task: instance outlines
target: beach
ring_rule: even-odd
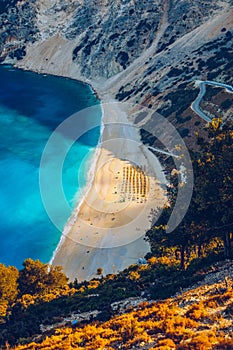
[[[46,154],[46,146],[49,139],[58,126],[63,124],[72,115],[95,104],[95,120],[92,113],[85,116],[82,126],[87,128],[94,123],[99,125],[101,121],[101,110],[99,101],[90,86],[77,81],[77,80],[25,71],[15,68],[11,65],[0,65],[1,83],[0,106],[1,118],[0,122],[1,146],[0,172],[1,176],[0,195],[0,230],[1,246],[0,259],[3,264],[15,266],[21,270],[23,261],[29,257],[35,260],[38,259],[45,263],[49,262],[59,242],[64,227],[76,203],[79,192],[79,187],[85,186],[86,174],[86,169],[98,143],[100,133],[99,128],[93,129],[78,142],[73,145],[62,166],[62,186],[55,184],[55,164],[61,155],[55,146],[51,157],[41,166],[42,154]],[[69,146],[72,142],[68,134],[58,134],[59,150]],[[48,206],[43,200],[44,196],[50,196],[52,210],[58,218],[54,225],[49,215]],[[65,201],[59,200],[59,186],[65,194]],[[44,171],[45,189],[41,188],[41,175]],[[76,129],[81,133],[81,121]],[[80,174],[80,181],[77,185],[77,174]]]
[[[84,193],[81,201],[77,205],[64,229],[62,237],[52,259],[52,265],[61,265],[66,275],[72,280],[76,278],[80,281],[96,277],[98,268],[102,269],[104,275],[119,272],[133,263],[137,263],[138,259],[144,257],[150,250],[149,244],[145,239],[145,233],[151,226],[155,210],[163,207],[166,200],[165,189],[166,180],[163,173],[162,168],[156,157],[141,143],[139,132],[128,120],[127,112],[123,110],[121,104],[107,97],[107,103],[102,101],[102,108],[103,114],[102,119],[103,127],[101,138],[95,153],[94,165],[89,174],[89,183]]]
[[[102,82],[87,81],[79,76],[74,64],[72,66],[75,72],[71,68],[67,71],[60,71],[56,65],[56,72],[48,68],[40,69],[29,56],[29,61],[19,66],[25,70],[29,69],[40,73],[55,74],[59,70],[59,75],[75,79],[84,80],[92,89],[101,101],[102,111],[102,119],[101,136],[92,161],[92,165],[88,175],[87,184],[79,198],[72,213],[65,226],[61,236],[60,241],[53,253],[50,264],[62,266],[64,272],[72,282],[77,277],[78,281],[89,280],[97,276],[97,269],[101,268],[104,275],[118,272],[138,262],[138,259],[143,258],[150,250],[149,242],[145,238],[145,233],[151,228],[155,213],[159,214],[167,199],[166,194],[166,179],[161,166],[156,156],[141,142],[140,131],[129,121],[128,110],[124,110],[125,104],[112,99],[113,91]],[[34,51],[33,58],[39,57]]]

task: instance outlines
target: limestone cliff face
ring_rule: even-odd
[[[190,129],[195,130],[196,117],[188,108],[197,93],[193,81],[197,79],[217,79],[231,83],[232,71],[233,23],[232,0],[143,0],[68,0],[51,0],[15,1],[2,2],[0,10],[0,56],[2,61],[15,62],[17,66],[42,72],[63,75],[89,81],[98,89],[107,91],[119,100],[141,103],[162,113],[180,127],[182,132],[188,137]],[[149,123],[150,128],[154,125],[153,118],[139,118],[132,114],[132,119],[141,126]],[[190,115],[195,123],[190,125]]]
[[[28,43],[36,40],[38,30],[36,23],[36,11],[35,0],[22,2],[13,1],[13,0],[11,1],[2,1],[0,5],[0,61],[2,61],[8,56],[12,59],[16,59],[21,60],[26,54],[26,47]]]
[[[153,43],[160,24],[161,17],[166,5],[166,1],[162,0],[132,1],[115,1],[113,0],[107,3],[98,0],[93,7],[93,4],[80,5],[80,10],[78,10],[74,16],[72,26],[75,28],[67,34],[68,39],[82,34],[82,38],[73,52],[73,60],[82,66],[82,74],[86,76],[94,78],[99,76],[108,78],[125,69]],[[83,20],[87,25],[83,27],[82,22]]]
[[[26,46],[32,42],[44,42],[58,35],[73,44],[72,57],[70,57],[80,68],[81,74],[85,77],[94,79],[99,77],[108,78],[124,70],[137,58],[152,45],[161,29],[162,20],[165,12],[167,16],[166,28],[162,28],[163,32],[158,43],[157,52],[162,51],[186,33],[191,31],[219,11],[228,1],[218,2],[196,0],[192,2],[185,0],[180,1],[162,0],[113,0],[109,1],[99,0],[67,1],[41,0],[23,1],[10,1],[7,6],[3,7],[3,12],[0,17],[1,29],[1,44],[2,58],[9,54],[13,58],[21,59],[23,55],[16,55],[12,52]]]

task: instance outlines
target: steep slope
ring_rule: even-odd
[[[5,1],[1,2],[0,9],[0,62],[3,61],[7,57],[12,60],[21,60],[26,54],[26,46],[31,42],[35,41],[37,36],[36,11],[35,0],[29,2]]]
[[[43,1],[36,0],[29,3],[24,1],[18,2],[0,16],[2,25],[1,44],[1,57],[7,62],[15,62],[17,66],[41,72],[62,75],[87,81],[103,96],[106,91],[119,100],[142,104],[159,112],[172,122],[191,146],[194,134],[204,122],[189,108],[198,93],[198,89],[194,84],[196,79],[210,79],[230,83],[232,78],[232,43],[233,39],[232,4],[230,0],[213,2],[208,0],[185,1],[153,0],[143,2],[130,0],[108,2],[104,1]],[[154,127],[157,122],[149,115],[138,118],[138,114],[131,111],[131,120],[147,130]],[[219,105],[230,98],[226,95],[220,95]],[[223,114],[230,115],[232,110],[226,107]]]
[[[220,263],[213,266],[213,271],[209,273],[203,281],[197,285],[183,291],[172,298],[155,302],[151,301],[138,304],[140,300],[127,300],[114,304],[120,311],[120,315],[115,316],[106,322],[96,322],[83,326],[79,325],[72,327],[67,325],[72,321],[64,318],[63,327],[56,325],[42,335],[37,337],[32,343],[15,348],[19,350],[28,349],[102,349],[158,349],[162,350],[177,349],[182,350],[195,349],[212,349],[217,350],[232,349],[233,345],[232,331],[233,323],[232,319],[233,305],[232,301],[233,293],[233,279],[226,277],[233,272],[232,262]],[[127,309],[127,305],[132,306]]]
[[[27,46],[27,56],[24,63],[33,65],[32,59],[36,60],[35,66],[50,71],[55,69],[50,65],[55,65],[59,70],[59,59],[64,55],[67,61],[72,60],[78,65],[83,77],[95,80],[102,78],[106,79],[127,68],[137,58],[149,49],[144,58],[148,58],[156,52],[162,51],[178,39],[199,26],[222,11],[227,7],[228,1],[221,2],[203,1],[197,0],[191,4],[189,1],[152,0],[142,2],[129,0],[104,2],[100,0],[91,2],[86,0],[81,2],[72,1],[66,2],[62,0],[58,1],[42,1],[36,0],[30,5],[24,1],[18,2],[16,6],[9,9],[5,17],[10,18],[10,13],[15,12],[21,18],[20,9],[30,6],[35,10],[31,15],[33,21],[31,25],[38,29],[38,34],[34,35],[35,44]],[[20,25],[12,23],[12,28],[23,34],[24,22]],[[46,58],[44,48],[50,46],[50,56]],[[59,46],[60,51],[58,55],[57,37],[62,38]],[[26,33],[24,33],[19,44],[23,44],[26,38]],[[71,48],[67,53],[67,45]],[[31,54],[35,50],[35,55]]]
[[[62,75],[88,81],[103,95],[107,93],[121,101],[144,105],[153,111],[157,111],[169,119],[178,129],[191,147],[195,132],[200,131],[204,123],[190,108],[199,91],[194,81],[209,79],[232,84],[233,34],[233,19],[232,1],[195,0],[191,2],[186,0],[163,0],[145,1],[134,0],[108,1],[100,0],[92,1],[36,0],[30,1],[11,1],[0,10],[1,35],[0,48],[2,61],[16,64],[16,66],[41,72]],[[55,331],[52,337],[44,340],[43,336],[30,345],[18,348],[24,349],[51,348],[56,349],[74,347],[81,349],[96,349],[97,340],[99,348],[109,346],[116,348],[199,349],[232,349],[232,280],[224,280],[232,271],[232,263],[227,264],[222,275],[208,276],[203,285],[167,300],[150,305],[143,305],[125,316],[119,316],[103,324],[95,324],[74,330],[69,327]],[[232,113],[232,99],[226,91],[210,87],[201,106],[211,113],[231,118]],[[154,113],[139,115],[138,108],[130,111],[131,120],[145,130],[154,130],[156,126],[156,117]]]
[[[217,15],[213,17],[192,31],[179,38],[162,51],[157,53],[146,61],[144,65],[140,65],[136,68],[134,73],[124,74],[124,78],[117,83],[117,76],[112,79],[113,84],[108,84],[110,91],[121,101],[126,101],[132,103],[137,103],[146,106],[168,118],[175,125],[182,136],[186,138],[186,143],[193,147],[192,141],[195,137],[195,133],[201,130],[205,123],[190,108],[191,104],[197,96],[199,89],[195,85],[195,81],[208,79],[230,84],[232,84],[232,51],[233,37],[232,8],[226,8]],[[212,87],[209,95],[212,96],[212,116],[217,115],[224,118],[232,116],[232,96],[221,89],[218,92],[218,98]],[[153,130],[156,124],[156,119],[144,113],[143,118],[137,118],[138,112],[135,115],[131,114],[132,120],[147,130]],[[221,105],[225,101],[229,101],[226,108],[219,114],[217,112]]]

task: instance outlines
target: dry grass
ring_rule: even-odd
[[[80,328],[76,328],[68,327],[55,330],[53,335],[46,338],[41,338],[39,343],[34,342],[23,346],[16,347],[17,350],[42,349],[77,349],[82,350],[127,349],[131,349],[135,346],[147,349],[167,350],[172,349],[186,350],[233,349],[233,341],[232,330],[233,326],[232,315],[232,303],[233,297],[232,280],[228,279],[227,285],[223,282],[206,285],[206,284],[164,301],[160,301],[151,303],[146,302],[139,305],[138,307],[119,316],[114,317],[108,321],[103,323],[93,323]]]

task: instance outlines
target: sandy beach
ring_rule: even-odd
[[[104,275],[120,271],[134,263],[150,251],[149,243],[144,240],[146,231],[151,227],[152,212],[163,205],[166,200],[163,188],[166,180],[158,160],[140,141],[139,131],[129,123],[126,111],[122,110],[122,104],[111,99],[116,94],[117,88],[115,80],[106,85],[106,79],[87,79],[81,74],[80,67],[70,59],[76,43],[56,35],[47,40],[43,40],[34,45],[28,47],[27,55],[23,61],[18,63],[19,68],[36,71],[40,73],[54,74],[84,81],[93,87],[101,99],[104,112],[103,118],[104,130],[102,136],[102,142],[97,148],[93,162],[96,166],[92,176],[88,182],[88,190],[83,194],[82,199],[77,205],[65,227],[59,244],[50,262],[55,265],[61,265],[67,276],[72,280],[76,277],[79,281],[96,277],[97,268],[102,268]],[[130,74],[138,70],[137,63]],[[127,75],[124,71],[120,76],[125,75],[125,79]],[[49,60],[40,59],[44,57]]]
[[[120,271],[134,263],[150,251],[149,243],[144,240],[144,234],[151,227],[152,211],[164,205],[166,199],[164,191],[165,178],[157,158],[141,143],[138,130],[129,123],[126,113],[117,102],[102,103],[103,115],[102,121],[104,126],[101,140],[96,151],[96,163],[91,185],[83,197],[81,202],[74,211],[64,230],[62,238],[52,260],[52,264],[63,266],[64,271],[71,281],[76,278],[80,281],[97,277],[97,268],[102,268],[104,275]]]

